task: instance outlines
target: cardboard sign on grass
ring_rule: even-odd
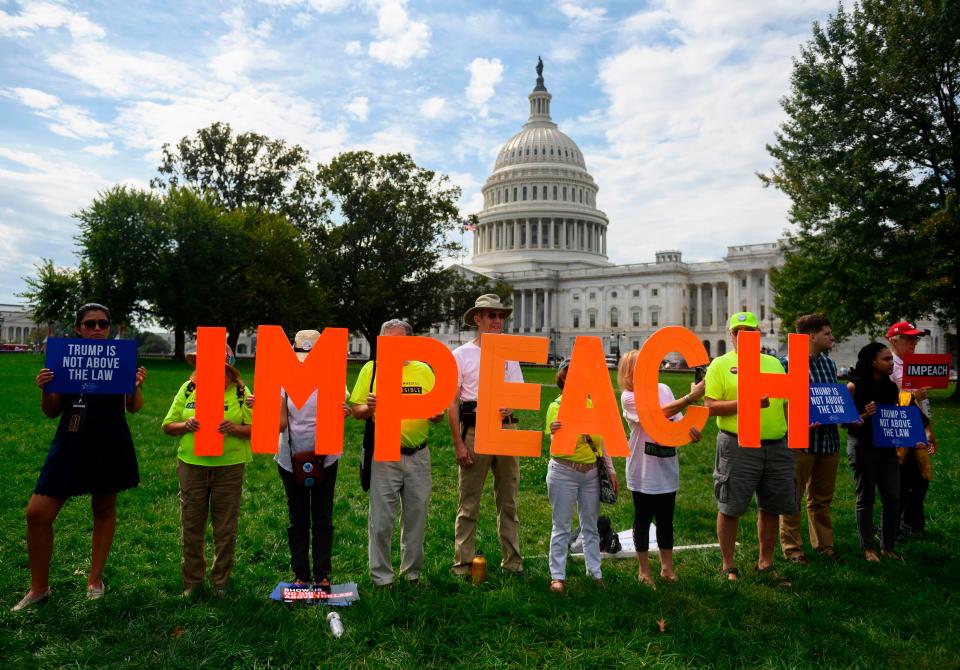
[[[49,338],[47,342],[45,366],[54,372],[54,377],[44,388],[45,393],[98,394],[133,394],[136,382],[137,346],[134,340],[67,338]]]
[[[909,354],[904,356],[903,363],[903,371],[902,388],[907,389],[934,388],[940,389],[949,387],[949,374],[952,363],[952,356],[948,354]]]
[[[845,384],[818,383],[810,385],[810,422],[824,424],[843,424],[857,421],[859,416],[850,393]]]
[[[911,448],[916,447],[918,443],[926,444],[926,437],[920,411],[916,406],[903,407],[891,405],[877,405],[877,412],[871,417],[873,433],[874,447],[896,447]]]

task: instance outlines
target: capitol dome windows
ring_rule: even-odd
[[[619,327],[619,313],[617,307],[610,308],[610,327],[614,328]]]
[[[524,201],[527,200],[527,188],[528,187],[524,186],[522,188],[522,198]]]

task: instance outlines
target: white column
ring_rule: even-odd
[[[736,297],[739,291],[739,278],[736,272],[730,272],[728,280],[727,292],[728,314],[729,316],[740,310],[738,309]]]
[[[765,318],[769,320],[769,319],[772,314],[772,291],[770,285],[770,275],[769,269],[765,271],[764,278],[764,290]]]
[[[525,326],[525,311],[526,301],[525,290],[519,290],[519,317],[518,326],[520,333],[523,333]]]
[[[560,223],[561,231],[561,249],[565,250],[569,249],[568,230],[568,222],[566,218],[562,218]]]
[[[718,297],[719,283],[714,282],[711,284],[712,298],[712,312],[711,327],[713,330],[717,330],[718,318]]]
[[[541,217],[536,219],[537,235],[537,248],[540,249],[544,248],[543,229],[542,221]]]
[[[603,245],[602,251],[603,255],[607,255],[607,232],[605,228],[602,235]]]
[[[531,227],[529,219],[525,219],[524,226],[525,224],[525,233],[526,237],[525,242],[525,248],[529,249],[531,246],[530,242],[531,240]]]

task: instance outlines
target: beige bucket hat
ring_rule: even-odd
[[[463,325],[468,328],[472,328],[476,326],[473,320],[473,316],[479,311],[485,309],[498,310],[506,313],[506,318],[512,314],[513,308],[502,304],[499,296],[495,294],[484,294],[477,298],[474,306],[467,310],[463,317]]]
[[[303,362],[306,358],[321,336],[321,333],[316,330],[301,330],[296,333],[294,340],[294,350],[299,360]]]

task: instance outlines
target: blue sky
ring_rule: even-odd
[[[224,2],[0,2],[0,302],[11,302],[41,257],[73,266],[76,223],[71,214],[88,205],[97,192],[119,182],[145,186],[156,171],[161,146],[218,120],[305,146],[317,162],[349,149],[410,152],[419,164],[449,174],[462,188],[465,214],[480,209],[480,190],[501,145],[525,122],[537,55],[543,56],[555,122],[580,145],[599,188],[598,205],[610,216],[609,253],[615,263],[648,262],[656,249],[680,248],[687,260],[719,259],[728,245],[774,241],[786,227],[787,200],[779,193],[763,189],[754,173],[771,167],[764,147],[784,117],[778,101],[788,90],[792,58],[810,35],[811,23],[836,10],[836,0],[787,1],[663,0],[632,2],[569,0],[530,2],[427,2],[396,0],[271,0]]]

